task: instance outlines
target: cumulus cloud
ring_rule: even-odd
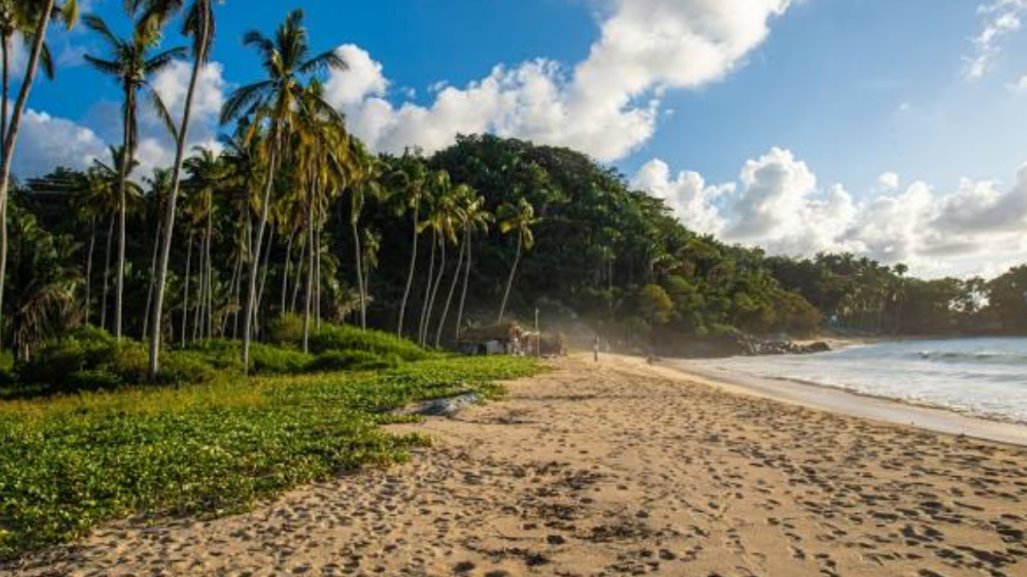
[[[15,174],[21,178],[37,177],[47,173],[57,166],[62,166],[74,169],[82,169],[88,167],[94,158],[104,157],[107,153],[107,145],[95,132],[74,122],[31,109],[27,109],[24,115],[18,147],[12,167]]]
[[[763,156],[745,163],[736,182],[710,187],[698,173],[683,172],[674,177],[664,161],[655,160],[646,164],[631,181],[634,186],[666,201],[683,222],[697,231],[714,233],[728,242],[761,247],[776,255],[811,256],[819,252],[852,252],[866,255],[886,263],[906,263],[921,275],[980,272],[981,255],[987,255],[989,264],[1021,261],[1027,257],[1027,164],[1019,170],[1014,186],[1003,188],[998,182],[963,180],[956,190],[945,194],[918,180],[901,190],[897,179],[886,179],[893,187],[871,191],[858,202],[840,183],[821,189],[814,172],[790,151],[776,147]]]
[[[117,104],[110,103],[97,109],[91,125],[104,124],[108,130],[101,134],[82,123],[29,109],[25,114],[13,172],[20,178],[28,178],[45,174],[57,166],[79,169],[87,168],[95,157],[109,161],[108,145],[120,145],[120,112]],[[223,64],[212,61],[199,76],[189,137],[189,147],[200,146],[218,149],[217,134],[217,116],[229,86],[223,75]],[[135,179],[149,174],[156,168],[169,166],[174,160],[174,142],[164,127],[148,109],[141,107],[140,137],[136,155],[139,167],[134,174]],[[191,72],[191,63],[183,61],[177,61],[153,78],[152,83],[176,120],[181,118]]]
[[[388,82],[381,64],[374,61],[367,52],[351,44],[340,47],[338,52],[350,62],[351,70],[332,73],[328,93],[334,104],[348,114],[353,131],[377,150],[397,152],[415,146],[430,152],[450,144],[458,133],[488,132],[581,149],[604,161],[622,158],[650,139],[656,128],[662,95],[666,90],[695,88],[720,79],[742,64],[746,56],[768,36],[770,20],[786,11],[793,0],[616,0],[602,22],[600,38],[592,45],[588,58],[572,67],[542,58],[511,67],[498,65],[485,77],[458,88],[439,82],[429,89],[435,100],[424,105],[407,101],[396,105],[387,99]]]
[[[1021,29],[1023,16],[1027,13],[1027,0],[994,0],[989,3],[980,5],[977,11],[984,21],[981,32],[973,39],[974,50],[972,55],[965,57],[964,75],[967,79],[974,80],[984,77],[992,68],[995,60],[1001,52],[1003,42],[1005,38]]]
[[[697,172],[683,171],[672,178],[669,166],[662,160],[654,159],[644,165],[630,182],[633,188],[647,191],[654,196],[663,200],[679,219],[689,228],[697,232],[707,234],[716,234],[723,230],[724,222],[713,203],[721,196],[734,191],[734,185],[708,186],[702,176]]]
[[[888,191],[897,189],[901,186],[901,181],[900,177],[897,173],[889,171],[881,174],[878,178],[878,186],[881,190]]]

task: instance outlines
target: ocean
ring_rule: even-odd
[[[965,339],[888,341],[847,347],[823,354],[788,356],[743,357],[695,362],[695,366],[738,373],[759,378],[785,380],[843,389],[856,393],[956,411],[980,417],[1027,424],[1027,338],[969,338]]]

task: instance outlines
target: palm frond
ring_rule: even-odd
[[[262,81],[242,87],[233,92],[225,102],[222,107],[219,120],[222,125],[227,124],[236,119],[242,116],[257,103],[264,99],[273,87],[272,81]]]
[[[337,51],[333,50],[322,53],[300,65],[299,70],[302,74],[321,73],[330,70],[348,70],[350,65],[339,55]]]
[[[178,130],[175,122],[170,112],[157,91],[152,89],[148,91],[149,93],[149,102],[153,111],[175,142],[178,142]]]
[[[41,67],[44,74],[49,80],[53,80],[55,77],[55,66],[52,54],[49,46],[44,42],[41,48],[39,64]]]
[[[147,60],[144,65],[145,71],[147,75],[158,72],[168,66],[176,59],[184,58],[189,53],[185,47],[175,47],[157,54]]]
[[[112,46],[116,48],[123,46],[123,41],[114,34],[102,18],[94,14],[89,14],[82,17],[83,22],[86,27],[98,34]]]
[[[88,64],[102,73],[115,77],[116,78],[121,76],[121,67],[118,62],[106,60],[87,54],[83,55],[83,57]]]

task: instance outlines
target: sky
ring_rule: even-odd
[[[902,262],[922,277],[992,275],[1027,261],[1027,9],[1027,0],[440,0],[337,1],[229,0],[217,8],[218,32],[211,64],[203,73],[192,142],[216,147],[217,110],[232,89],[260,78],[255,55],[240,40],[249,28],[270,33],[291,6],[303,7],[315,50],[338,50],[350,67],[326,78],[329,99],[346,115],[351,130],[376,150],[396,152],[415,146],[429,153],[451,144],[456,134],[488,132],[574,148],[620,170],[632,185],[664,200],[686,226],[729,242],[761,247],[774,254],[809,256],[822,251],[850,251],[892,264]],[[81,26],[69,32],[55,31],[48,38],[59,64],[57,80],[39,82],[33,92],[15,165],[18,177],[36,176],[57,165],[84,168],[120,138],[118,86],[84,64],[82,54],[106,55],[101,40]],[[158,122],[149,117],[143,121],[140,175],[172,161],[172,149]],[[173,110],[181,110],[190,64],[181,61],[151,80]],[[117,0],[88,0],[86,9],[107,19],[118,33],[129,25]],[[163,47],[186,43],[170,28]]]

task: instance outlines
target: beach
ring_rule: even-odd
[[[597,366],[585,355],[554,361],[550,373],[510,383],[508,399],[470,408],[453,417],[394,427],[397,433],[420,432],[433,437],[435,446],[416,451],[407,465],[355,473],[289,493],[250,512],[215,520],[125,521],[103,527],[78,544],[31,555],[2,573],[12,575],[469,575],[495,577],[514,575],[883,576],[1027,575],[1027,448],[822,410],[796,399],[777,399],[742,385],[688,374],[686,367],[604,355]]]

